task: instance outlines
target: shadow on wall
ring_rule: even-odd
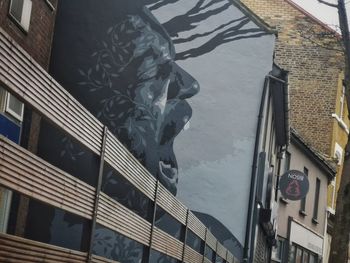
[[[219,46],[226,43],[242,39],[260,37],[267,34],[267,33],[259,28],[247,29],[242,28],[251,21],[249,17],[243,15],[243,17],[236,19],[230,21],[217,27],[213,30],[206,32],[192,35],[187,38],[178,38],[173,40],[174,44],[190,42],[198,38],[205,37],[216,33],[214,36],[201,46],[184,51],[176,54],[176,60],[183,60],[204,55],[212,51]],[[213,16],[217,15],[226,10],[233,5],[232,1],[226,0],[212,0],[208,2],[204,0],[199,0],[192,8],[184,14],[177,16],[162,24],[172,38],[178,37],[180,33],[188,31],[194,30],[206,20]],[[178,2],[178,0],[167,0],[163,1],[151,0],[145,0],[145,3],[149,5],[149,9],[153,11],[169,4],[172,4]]]

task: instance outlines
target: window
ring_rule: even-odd
[[[342,90],[340,101],[340,119],[343,119],[344,115],[345,98],[345,86],[343,83]]]
[[[0,86],[0,111],[4,111],[5,109],[6,99],[6,95],[7,93],[5,89]]]
[[[9,14],[10,12],[10,15],[15,21],[19,23],[24,30],[27,31],[29,30],[30,21],[32,5],[32,0],[11,0]]]
[[[7,231],[7,227],[10,209],[11,199],[12,195],[12,191],[9,190],[2,187],[0,187],[0,233],[6,233]]]
[[[16,97],[9,93],[7,93],[6,100],[6,105],[5,112],[9,114],[17,120],[20,121],[24,120],[23,119],[24,104],[16,98]]]
[[[313,223],[318,223],[317,219],[318,217],[318,207],[319,201],[320,185],[321,183],[319,178],[316,178],[316,186],[315,195],[314,204],[313,217],[312,219]]]
[[[285,247],[286,243],[285,239],[279,237],[278,236],[277,243],[276,247],[273,248],[272,253],[272,258],[274,261],[275,262],[283,262],[284,255],[285,251]]]
[[[285,153],[284,169],[284,173],[288,171],[290,168],[291,156],[292,155],[288,152]]]
[[[288,263],[317,263],[319,258],[318,257],[316,254],[302,247],[295,244],[294,244],[290,247]]]
[[[305,216],[306,215],[305,211],[306,207],[306,197],[304,197],[301,201],[300,210],[301,211],[299,211],[301,215]],[[308,172],[309,172],[307,168],[305,166],[304,168],[304,173],[307,177],[308,176]]]

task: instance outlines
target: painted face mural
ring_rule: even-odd
[[[191,108],[185,99],[191,97],[198,92],[199,86],[195,79],[182,69],[174,62],[175,52],[173,44],[167,33],[150,12],[143,6],[137,3],[130,3],[124,4],[120,1],[106,1],[105,5],[100,3],[104,18],[99,17],[98,7],[92,7],[94,1],[90,1],[90,9],[83,14],[91,16],[86,28],[81,27],[76,33],[85,45],[72,48],[76,52],[80,52],[69,59],[69,67],[74,67],[72,79],[65,85],[72,88],[71,92],[101,121],[106,125],[155,177],[159,179],[172,193],[176,194],[177,174],[177,164],[173,149],[174,139],[190,119],[192,112]],[[62,68],[63,64],[56,61],[53,66],[53,72],[57,67]],[[104,12],[107,6],[107,10],[117,10],[126,6],[125,10],[115,12]],[[94,42],[87,39],[96,37]],[[81,22],[75,17],[76,22]]]
[[[267,34],[228,0],[59,0],[50,72],[58,82],[109,129],[150,172],[154,176],[193,211],[222,243],[240,258],[242,247],[234,235],[244,228],[245,210],[236,205],[238,212],[233,210],[232,200],[245,205],[245,197],[249,184],[241,173],[237,174],[243,186],[233,190],[237,183],[233,170],[244,171],[245,167],[250,167],[250,144],[255,137],[247,132],[255,128],[255,121],[248,127],[249,121],[232,121],[237,116],[254,116],[256,109],[250,106],[251,111],[244,112],[246,105],[258,105],[255,100],[248,104],[238,96],[260,97],[254,93],[259,83],[244,83],[242,79],[250,81],[262,66],[272,62],[257,55],[247,62],[244,54],[262,49],[261,53],[270,56],[269,49],[263,50],[264,45],[270,45],[270,41],[260,43],[255,40],[238,44],[243,39],[258,38]],[[98,157],[48,122],[42,121],[39,141],[38,154],[43,158],[92,186],[96,185],[99,166]],[[29,217],[36,217],[31,221],[48,229],[47,235],[31,238],[55,244],[71,239],[71,248],[85,250],[86,246],[88,223],[67,213],[35,204]],[[150,219],[150,200],[105,162],[102,186],[102,191],[146,220]],[[99,224],[94,239],[94,253],[122,262],[141,262],[144,246],[100,225]],[[157,211],[157,226],[177,239],[181,239],[181,225],[163,211]],[[172,262],[170,258],[163,257],[153,250],[150,257],[152,262]],[[81,240],[69,238],[72,232],[81,233]],[[193,236],[191,247],[200,247],[201,243]],[[190,120],[195,118],[192,128],[185,132]],[[46,217],[36,218],[45,211]],[[236,216],[244,223],[237,224]],[[33,227],[33,235],[39,232]],[[231,167],[237,164],[244,168]],[[177,173],[182,173],[179,181]],[[235,155],[239,151],[244,153]]]

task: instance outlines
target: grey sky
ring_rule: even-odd
[[[329,25],[333,27],[338,24],[337,10],[334,8],[321,4],[316,0],[292,0],[296,3],[310,13],[322,21]],[[350,1],[345,1],[349,4],[347,4],[347,9],[350,10]],[[336,3],[336,0],[329,0],[330,3]]]

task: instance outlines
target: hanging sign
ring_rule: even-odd
[[[300,200],[304,198],[307,194],[309,189],[309,184],[308,177],[303,173],[299,171],[295,170],[292,170],[288,171],[282,175],[279,182],[280,190],[284,198],[291,200]]]

